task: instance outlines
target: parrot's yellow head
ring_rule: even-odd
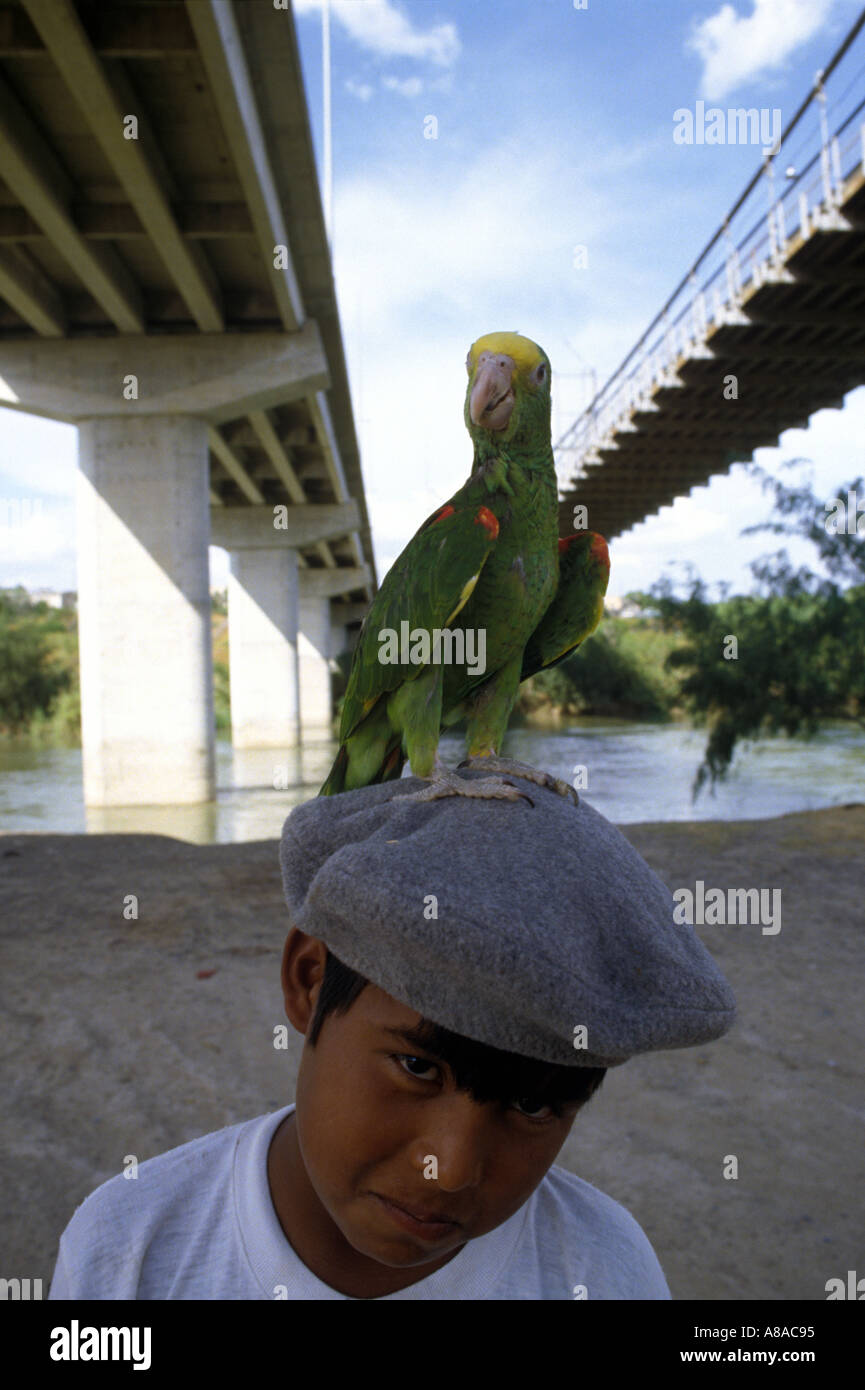
[[[466,424],[470,434],[477,440],[479,431],[488,432],[496,439],[509,439],[530,430],[533,435],[538,428],[545,432],[549,443],[551,365],[544,351],[532,340],[512,332],[495,332],[480,337],[470,348],[466,362],[469,379],[465,409]]]

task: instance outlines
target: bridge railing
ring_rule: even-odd
[[[682,384],[675,371],[683,357],[712,356],[705,342],[711,324],[749,322],[740,309],[745,294],[762,284],[786,280],[785,260],[792,241],[809,238],[815,230],[843,230],[847,226],[840,209],[851,181],[865,174],[865,66],[859,68],[842,92],[838,73],[842,59],[850,53],[865,24],[865,10],[824,72],[818,73],[812,89],[735,204],[693,266],[627,357],[554,447],[558,462],[566,460],[575,481],[584,463],[599,461],[597,450],[609,444],[616,433],[637,431],[631,417],[636,410],[653,411],[652,393],[661,386]],[[815,121],[816,129],[800,135],[795,149],[789,140],[806,114]],[[776,163],[783,152],[788,168],[780,174],[784,190],[779,193]],[[757,199],[764,199],[765,211],[756,214]],[[827,84],[834,77],[831,105]],[[863,57],[864,42],[856,55]]]

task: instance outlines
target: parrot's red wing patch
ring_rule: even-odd
[[[493,539],[497,539],[499,532],[499,524],[497,519],[490,509],[485,506],[481,506],[474,520],[476,524],[481,524],[489,533]]]
[[[571,545],[577,542],[584,541],[587,536],[595,534],[581,530],[558,540],[558,548],[560,555],[565,554]]]
[[[610,566],[608,546],[605,538],[599,533],[581,531],[558,540],[558,548],[560,556],[566,553],[572,544],[587,537],[590,537],[589,553],[593,560],[608,571]]]
[[[455,510],[453,506],[449,504],[445,504],[438,513],[435,514],[432,520],[433,525],[454,513]]]
[[[590,552],[593,558],[604,568],[608,570],[610,566],[608,546],[603,536],[595,532],[590,548]]]
[[[591,549],[591,542],[596,533],[584,530],[578,530],[576,532],[558,540],[558,546],[560,553],[566,552],[572,544],[589,540]]]

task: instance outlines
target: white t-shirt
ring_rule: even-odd
[[[271,1199],[266,1167],[269,1144],[280,1122],[296,1108],[291,1106],[204,1136],[140,1164],[135,1180],[119,1175],[102,1184],[78,1207],[63,1233],[49,1298],[113,1300],[327,1300],[347,1297],[318,1279],[297,1256],[281,1227]],[[553,1165],[525,1204],[493,1231],[470,1241],[447,1264],[419,1282],[383,1297],[393,1300],[476,1300],[671,1299],[657,1256],[640,1226],[620,1204],[573,1174]]]

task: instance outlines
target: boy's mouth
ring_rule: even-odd
[[[453,1219],[436,1213],[415,1211],[398,1202],[374,1192],[373,1194],[398,1221],[402,1217],[401,1225],[408,1221],[420,1234],[441,1235],[458,1228],[461,1224]]]

